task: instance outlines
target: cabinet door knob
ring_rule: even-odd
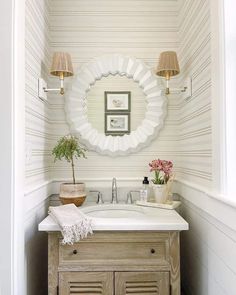
[[[77,250],[73,250],[73,254],[77,255],[76,254],[79,252]]]
[[[152,248],[151,251],[152,255],[153,254],[156,252],[155,249]]]

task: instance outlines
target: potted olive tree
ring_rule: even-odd
[[[71,166],[73,183],[65,183],[61,184],[60,189],[60,199],[63,204],[73,203],[77,206],[82,205],[86,197],[85,184],[76,182],[75,177],[75,160],[79,158],[86,158],[85,154],[86,150],[85,148],[81,146],[78,140],[74,135],[68,135],[61,138],[57,143],[52,152],[54,156],[54,163],[58,160],[66,160]]]

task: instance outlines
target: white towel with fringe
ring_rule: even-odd
[[[73,204],[64,205],[55,207],[49,206],[49,215],[57,222],[61,229],[61,232],[63,237],[62,244],[68,244],[72,245],[73,243],[77,242],[82,239],[87,237],[87,235],[93,233],[92,228],[92,220],[89,218],[79,209]]]

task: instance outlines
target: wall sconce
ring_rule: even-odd
[[[58,76],[60,80],[60,88],[47,88],[47,85],[45,81],[41,78],[38,79],[38,95],[40,99],[46,100],[47,98],[46,94],[47,92],[56,91],[60,93],[62,96],[64,93],[64,78],[66,77],[73,76],[73,69],[70,54],[65,52],[55,52],[53,55],[53,59],[50,74],[54,76]]]
[[[160,76],[165,77],[166,81],[166,95],[170,94],[169,81],[172,76],[177,76],[180,72],[180,70],[177,56],[176,52],[172,51],[165,51],[160,54],[159,63],[157,69],[156,75]],[[192,88],[191,77],[188,77],[184,83],[184,84],[183,88],[179,89],[171,89],[172,94],[173,93],[184,93],[184,99],[191,97],[192,93]]]

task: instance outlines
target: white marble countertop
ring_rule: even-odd
[[[80,209],[91,217],[93,221],[93,230],[96,231],[162,231],[177,231],[188,230],[189,227],[187,222],[174,210],[169,210],[157,208],[143,207],[135,205],[116,204],[112,205],[108,203],[103,205],[97,205],[94,203],[87,203],[79,208]],[[38,226],[38,230],[47,232],[56,231],[60,231],[60,228],[56,222],[48,215]]]

